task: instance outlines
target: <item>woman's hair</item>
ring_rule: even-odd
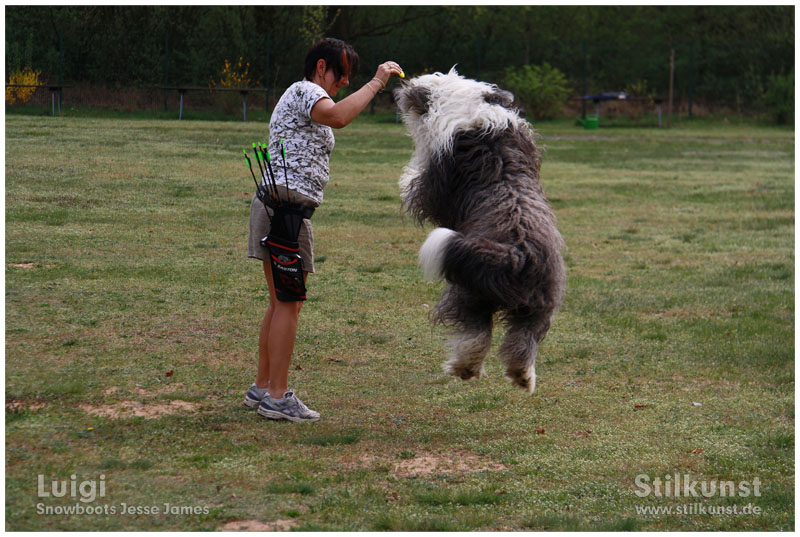
[[[324,38],[315,42],[312,46],[305,59],[304,66],[304,77],[308,80],[312,79],[316,70],[316,65],[319,59],[325,60],[327,69],[333,69],[335,75],[338,79],[345,75],[350,76],[357,72],[359,64],[359,56],[350,44],[338,39],[332,38]]]

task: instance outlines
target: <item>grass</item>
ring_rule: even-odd
[[[177,120],[181,112],[177,105],[166,109],[129,109],[75,105],[64,105],[60,112],[55,112],[59,117],[71,119],[113,119],[136,120]],[[216,122],[237,121],[242,122],[241,102],[240,101],[235,113],[224,111],[221,106],[214,108],[194,108],[187,105],[183,111],[182,119],[190,121],[212,121]],[[45,105],[28,104],[24,106],[6,107],[6,114],[16,116],[53,116],[52,107],[49,103]],[[267,115],[262,104],[261,107],[248,106],[248,121],[264,121]]]
[[[392,117],[363,118],[338,133],[324,203],[314,216],[318,272],[311,277],[291,373],[291,386],[324,417],[315,425],[265,421],[240,402],[254,374],[258,325],[265,307],[265,285],[259,264],[245,257],[251,179],[239,152],[252,141],[266,138],[265,123],[7,115],[6,121],[6,530],[216,530],[233,521],[284,519],[299,531],[636,530],[790,530],[794,528],[794,131],[748,123],[685,122],[672,129],[612,128],[584,131],[566,120],[537,125],[545,151],[541,177],[566,240],[569,281],[565,303],[541,349],[536,393],[531,397],[507,384],[493,351],[487,363],[488,378],[465,382],[441,374],[446,334],[430,327],[427,314],[441,287],[423,282],[415,258],[428,230],[415,226],[399,209],[396,181],[413,148]],[[676,473],[701,481],[761,479],[761,496],[700,498],[705,507],[756,505],[761,515],[641,514],[636,508],[686,506],[689,498],[637,497],[636,475],[665,478]],[[37,506],[66,508],[81,503],[74,498],[37,497],[37,476],[49,481],[106,480],[106,496],[84,505],[117,507],[116,515],[42,514]],[[160,514],[119,512],[121,504],[160,507]]]

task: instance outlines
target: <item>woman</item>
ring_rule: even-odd
[[[399,64],[390,61],[379,66],[374,77],[357,91],[336,103],[332,99],[342,87],[349,85],[349,78],[358,68],[358,56],[352,46],[338,39],[327,38],[316,42],[307,55],[304,64],[304,79],[290,86],[276,105],[270,120],[269,150],[272,155],[281,155],[281,139],[285,148],[289,193],[292,202],[317,208],[323,199],[323,190],[329,179],[329,157],[334,145],[333,128],[342,128],[350,123],[385,86],[391,76],[402,74]],[[261,325],[259,336],[259,358],[256,379],[245,395],[244,405],[257,408],[260,415],[273,419],[286,419],[292,421],[318,421],[320,414],[307,408],[288,387],[288,372],[296,337],[299,315],[303,302],[283,302],[276,299],[269,253],[259,242],[269,231],[269,220],[261,202],[255,195],[251,204],[248,256],[262,260],[264,273],[269,287],[270,301]],[[313,230],[310,220],[304,220],[299,236],[300,252],[305,276],[314,271],[313,256]],[[286,188],[280,186],[281,199],[287,199]],[[277,177],[283,180],[283,171],[276,169]]]

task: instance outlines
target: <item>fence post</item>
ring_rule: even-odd
[[[165,31],[164,40],[164,104],[164,110],[166,111],[168,107],[168,90],[166,89],[168,85],[168,31]]]
[[[270,34],[268,31],[266,34],[266,60],[265,83],[265,111],[268,115],[269,111],[269,96],[270,74]]]
[[[59,114],[60,112],[63,94],[63,90],[61,87],[63,84],[63,35],[61,31],[58,32],[59,42],[59,52],[58,75],[58,83],[59,87],[58,96],[58,100]]]
[[[476,75],[476,79],[480,79],[481,63],[481,37],[477,35],[476,42],[476,64],[477,62],[476,69],[477,73]]]
[[[377,68],[376,65],[376,37],[372,35],[371,42],[371,64],[370,73],[375,72]],[[375,99],[373,98],[370,102],[370,114],[374,116],[375,110]]]
[[[674,48],[670,47],[669,81],[668,104],[668,126],[672,127],[673,103],[674,72],[674,61],[675,59]]]
[[[689,85],[689,92],[688,115],[689,119],[692,119],[693,94],[694,82],[694,41],[692,41],[690,45],[690,62]]]
[[[582,96],[587,96],[588,57],[587,46],[587,42],[584,38],[583,43],[583,55],[584,59],[583,66],[583,89]],[[582,98],[582,119],[586,120],[586,100]]]

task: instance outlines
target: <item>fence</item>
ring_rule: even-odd
[[[23,108],[45,110],[52,115],[82,108],[106,109],[128,113],[139,111],[165,111],[177,120],[197,117],[197,112],[211,113],[216,117],[245,120],[263,120],[273,108],[276,101],[274,96],[270,95],[268,102],[258,96],[268,92],[263,88],[215,88],[171,86],[166,88],[159,86],[96,85],[88,83],[77,83],[64,86],[62,91],[51,91],[62,86],[37,85],[33,94],[25,104],[7,105],[8,108]],[[388,92],[383,92],[374,99],[370,112],[394,110],[392,97]]]
[[[661,97],[666,109],[671,72],[673,85],[673,112],[689,116],[726,108],[741,114],[759,110],[768,74],[760,66],[770,58],[793,56],[785,42],[755,41],[724,44],[703,41],[675,43],[657,39],[633,43],[590,40],[538,40],[534,37],[517,43],[501,36],[489,38],[477,35],[467,39],[456,39],[452,36],[432,36],[424,41],[411,37],[383,36],[357,38],[352,41],[362,58],[362,68],[359,76],[353,78],[351,87],[356,88],[370,79],[379,61],[391,58],[399,61],[409,76],[434,71],[447,71],[455,64],[461,74],[503,85],[506,67],[547,62],[564,72],[570,82],[573,97],[637,88],[642,91],[637,97]],[[260,38],[261,44],[253,55],[254,79],[261,81],[263,100],[253,95],[244,107],[240,96],[204,90],[209,78],[216,75],[213,67],[190,66],[185,59],[194,53],[170,41],[167,35],[149,36],[147,64],[137,83],[126,81],[106,83],[89,82],[92,70],[69,52],[75,45],[69,39],[57,40],[42,56],[44,79],[52,84],[73,86],[61,94],[61,106],[74,107],[88,106],[128,111],[169,109],[182,118],[185,111],[215,110],[233,117],[246,116],[248,111],[268,111],[285,88],[300,77],[305,47],[299,39],[285,40],[278,55],[268,33]],[[613,107],[604,106],[604,115],[628,114],[637,107],[631,103],[619,103]],[[46,90],[36,92],[29,105],[53,108]],[[391,96],[385,92],[372,110],[392,107]],[[165,99],[162,87],[193,88],[183,94],[175,90]],[[670,62],[671,54],[675,58],[671,71]]]
[[[34,88],[33,93],[35,94],[37,90],[47,88],[50,94],[51,112],[52,116],[56,114],[56,109],[60,114],[61,110],[61,98],[64,86],[58,85],[48,85],[16,84],[6,84],[6,92],[8,93],[10,88],[12,93],[17,88]]]

